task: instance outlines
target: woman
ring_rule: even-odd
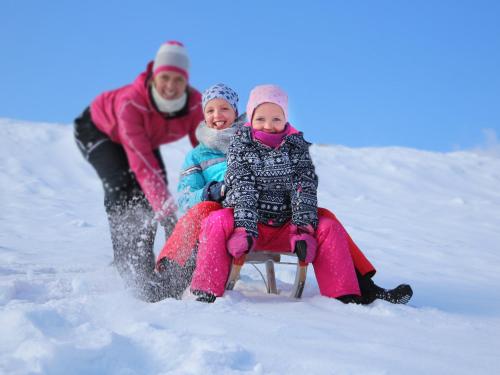
[[[137,77],[133,83],[99,95],[75,122],[75,136],[79,149],[96,171],[104,186],[104,203],[109,222],[114,254],[114,264],[129,286],[134,287],[139,297],[151,301],[164,298],[161,285],[165,281],[153,274],[154,264],[153,244],[156,232],[156,222],[160,223],[169,235],[176,221],[175,215],[176,207],[168,188],[167,175],[159,150],[160,145],[172,142],[188,135],[193,146],[197,145],[195,129],[203,118],[200,93],[189,85],[189,58],[182,43],[171,41],[160,46],[154,61],[149,63],[146,70]]]

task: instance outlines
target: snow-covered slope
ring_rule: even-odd
[[[347,305],[320,296],[312,271],[302,300],[293,302],[287,295],[294,277],[294,268],[283,266],[277,269],[279,296],[266,295],[257,272],[247,265],[235,290],[208,306],[189,299],[147,304],[130,297],[110,263],[112,257],[99,180],[75,147],[71,126],[0,120],[0,374],[418,374],[496,374],[500,332],[500,159],[471,152],[436,153],[400,148],[353,149],[336,146],[313,146],[312,152],[320,179],[320,204],[333,210],[379,271],[375,280],[385,287],[408,281],[416,293],[408,306],[398,306],[379,301],[370,306]],[[184,141],[162,148],[171,182],[174,186],[188,143]],[[162,246],[161,239],[157,238],[156,251]]]

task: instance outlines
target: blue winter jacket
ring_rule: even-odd
[[[179,196],[178,201],[179,213],[182,215],[190,208],[199,203],[208,199],[207,186],[212,182],[223,182],[225,173],[227,169],[226,153],[233,136],[237,131],[246,121],[246,114],[244,113],[237,119],[230,129],[222,131],[216,131],[208,129],[205,122],[201,122],[196,130],[196,137],[200,143],[186,155],[183,165],[178,187]]]
[[[186,156],[182,169],[181,176],[178,187],[179,196],[178,203],[180,213],[183,214],[191,207],[204,200],[204,189],[207,183],[214,181],[223,181],[227,167],[226,156],[223,152],[206,146],[201,143],[189,152]]]

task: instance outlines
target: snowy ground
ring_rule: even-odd
[[[320,178],[320,204],[333,210],[378,269],[375,281],[386,287],[409,281],[416,293],[408,306],[398,306],[379,301],[370,306],[347,305],[320,296],[312,271],[302,300],[293,302],[287,295],[293,281],[294,269],[283,265],[277,271],[279,296],[266,295],[257,272],[247,266],[235,290],[210,305],[188,300],[168,300],[149,305],[130,297],[110,263],[112,258],[99,181],[74,145],[71,126],[0,120],[0,374],[400,374],[498,374],[500,330],[500,157],[476,152],[435,153],[403,148],[376,148],[356,149],[334,146],[314,146],[312,152]],[[172,183],[176,185],[178,170],[189,144],[183,141],[163,149]],[[163,245],[158,238],[156,251]]]

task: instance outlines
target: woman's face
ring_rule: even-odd
[[[278,133],[284,130],[286,123],[284,113],[281,107],[276,104],[272,103],[263,103],[257,107],[254,111],[252,119],[252,125],[253,129],[266,132],[267,133]]]
[[[236,113],[230,104],[223,99],[217,98],[209,101],[206,105],[204,109],[204,118],[206,123],[208,127],[213,129],[220,130],[228,128],[233,124],[236,118]]]
[[[172,100],[180,98],[186,90],[187,86],[187,81],[185,77],[181,74],[177,72],[169,71],[163,71],[154,76],[153,83],[157,91],[165,100]]]

